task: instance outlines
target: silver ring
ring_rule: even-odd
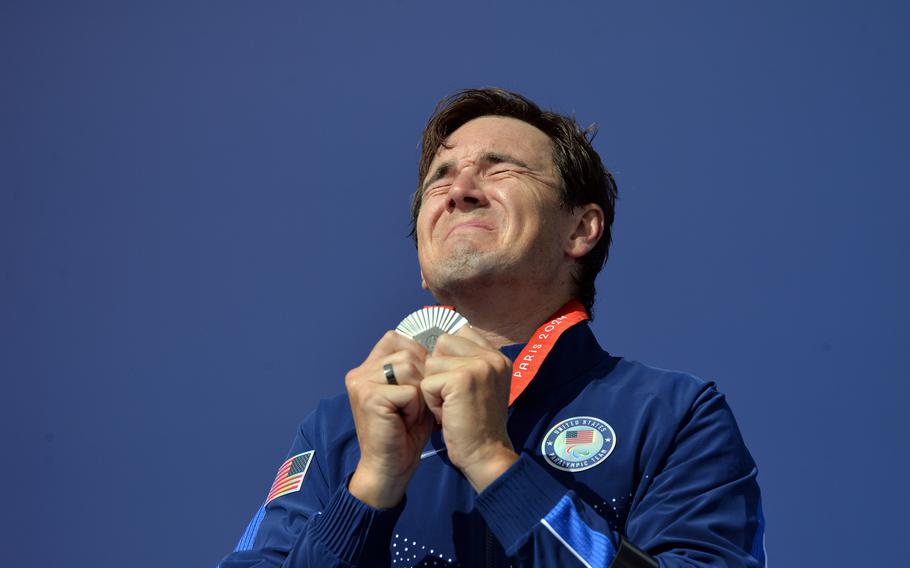
[[[385,364],[383,367],[383,371],[388,384],[392,385],[396,385],[398,384],[391,364]]]

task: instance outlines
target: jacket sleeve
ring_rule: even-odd
[[[519,566],[551,566],[624,567],[656,565],[663,567],[722,566],[755,567],[764,565],[762,515],[754,462],[746,449],[732,415],[721,395],[711,385],[695,400],[658,472],[642,479],[639,497],[628,515],[623,535],[612,531],[604,518],[588,504],[554,478],[536,458],[526,453],[505,473],[478,496],[477,508],[510,557],[516,559]]]
[[[333,458],[341,459],[322,444],[318,432],[333,431],[322,429],[317,412],[306,419],[300,428],[290,450],[288,459],[313,450],[312,460],[298,490],[276,497],[264,504],[253,517],[234,551],[222,560],[217,568],[276,568],[386,566],[390,565],[389,546],[392,532],[404,506],[404,501],[393,509],[375,509],[363,503],[350,494],[347,487],[350,474],[333,488],[331,472],[338,465],[329,463]]]

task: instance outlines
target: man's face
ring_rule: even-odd
[[[447,141],[448,148],[440,146],[423,182],[423,201],[416,223],[419,260],[426,287],[433,291],[457,292],[459,287],[510,283],[518,278],[533,282],[551,280],[566,262],[563,245],[572,228],[573,218],[560,205],[559,190],[560,180],[552,159],[552,142],[542,131],[522,121],[508,117],[486,116],[469,121],[451,134]]]

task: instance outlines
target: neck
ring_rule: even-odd
[[[527,298],[515,290],[505,290],[498,294],[483,293],[468,297],[460,296],[456,298],[440,298],[441,303],[454,305],[457,311],[466,317],[471,326],[488,340],[494,347],[499,348],[505,345],[527,342],[536,329],[553,314],[570,300],[570,296],[542,296],[538,293]]]

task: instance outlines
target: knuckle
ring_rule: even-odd
[[[436,345],[437,347],[441,345],[444,346],[448,345],[452,341],[452,336],[447,333],[443,333],[439,335],[436,341]]]
[[[368,406],[375,401],[376,397],[376,390],[365,385],[357,391],[357,401],[362,405]]]
[[[407,355],[407,359],[415,363],[422,363],[431,356],[426,352],[420,352],[416,353],[413,351],[409,350],[406,351]],[[424,346],[420,346],[421,348]]]
[[[455,371],[455,375],[458,380],[464,382],[472,382],[476,374],[476,373],[466,366]]]
[[[352,384],[347,386],[347,390],[349,397],[352,401],[358,401],[363,399],[363,388],[361,384],[357,383]]]
[[[418,368],[415,363],[409,361],[402,364],[400,371],[396,369],[396,373],[400,373],[402,377],[406,377],[411,378],[418,376]]]

